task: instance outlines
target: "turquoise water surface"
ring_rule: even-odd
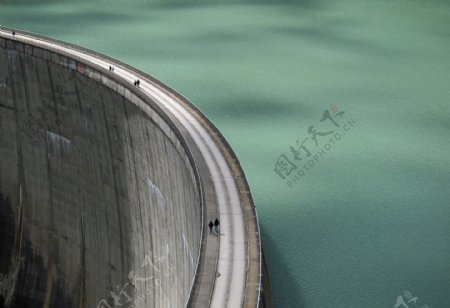
[[[412,307],[450,308],[450,1],[391,1],[348,0],[342,1],[255,1],[163,2],[119,0],[101,1],[0,1],[0,24],[49,36],[99,51],[144,70],[171,86],[203,110],[223,133],[239,157],[248,178],[258,210],[277,307]],[[317,147],[308,130],[311,126],[316,129]],[[287,158],[285,169],[275,163]],[[295,142],[307,139],[303,149]]]

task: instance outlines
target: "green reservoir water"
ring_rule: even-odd
[[[376,1],[362,0],[326,1],[158,2],[121,0],[87,1],[32,1],[26,2],[0,1],[0,24],[57,38],[104,53],[146,71],[176,89],[204,111],[227,138],[240,160],[248,178],[258,210],[266,256],[268,260],[275,300],[278,307],[322,308],[327,307],[373,307],[450,308],[450,1]]]

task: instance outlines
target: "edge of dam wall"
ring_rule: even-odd
[[[202,234],[202,192],[194,160],[176,125],[149,99],[134,89],[124,86],[125,82],[110,76],[92,66],[88,66],[71,55],[63,55],[35,46],[0,38],[1,61],[9,75],[2,80],[2,146],[2,195],[2,213],[9,211],[5,218],[16,222],[11,230],[2,230],[2,235],[10,241],[9,253],[13,256],[8,272],[2,272],[2,289],[10,291],[5,304],[18,307],[25,306],[69,307],[107,305],[122,301],[129,303],[127,297],[134,291],[133,298],[140,298],[134,307],[151,305],[158,307],[183,306],[188,299],[197,268]],[[73,107],[65,110],[65,119],[61,119],[62,106],[54,107],[60,103],[64,105],[77,105],[94,119],[80,120]],[[131,273],[148,282],[139,290],[126,285]],[[72,213],[82,197],[89,200],[85,190],[95,194],[95,200],[85,201],[93,206]],[[103,229],[99,221],[90,219],[103,210],[110,224]],[[54,92],[60,90],[65,94],[71,92],[73,100],[55,96]],[[146,166],[145,160],[137,158],[148,155],[153,166]],[[77,163],[67,161],[69,154],[78,157]],[[94,129],[102,134],[96,139],[89,134]],[[151,138],[135,133],[146,129]],[[117,195],[116,208],[108,206],[116,202],[108,195]],[[163,274],[157,263],[172,272]],[[154,175],[142,180],[144,170]],[[108,245],[108,252],[102,252],[102,242]],[[96,160],[95,155],[107,161],[109,165]],[[101,169],[97,184],[96,164]],[[51,179],[54,183],[44,185],[46,178]],[[54,114],[51,108],[59,109],[60,114]],[[25,166],[19,171],[15,168],[17,164]],[[83,182],[87,182],[96,190],[91,190]],[[38,169],[41,164],[47,164],[47,168]],[[80,190],[74,192],[67,184]],[[110,147],[110,157],[104,148]],[[95,272],[104,278],[93,277]],[[47,192],[50,197],[39,197]],[[103,139],[109,139],[103,148]],[[59,285],[69,286],[67,291]],[[168,227],[161,222],[171,222]],[[77,121],[69,121],[77,115]],[[87,134],[78,133],[84,129]],[[133,204],[141,204],[137,209]],[[91,150],[97,145],[99,149]]]
[[[97,52],[57,40],[27,32],[20,32],[62,45],[78,50],[84,51],[109,61],[113,64],[120,65],[138,73],[145,78],[167,91],[181,103],[185,105],[210,133],[221,149],[229,164],[238,187],[244,213],[247,236],[246,241],[248,261],[246,269],[246,281],[245,300],[243,306],[248,307],[273,307],[272,294],[268,277],[267,268],[263,257],[258,218],[249,186],[241,166],[235,154],[223,136],[206,116],[196,107],[180,94],[153,77],[124,63]],[[205,266],[205,256],[206,236],[201,236],[201,249],[197,265],[197,272],[194,283],[191,287],[191,294],[189,298],[189,306],[200,307],[195,300],[196,297],[210,298],[214,283],[214,279],[206,280],[213,283],[209,286],[208,294],[202,289],[206,284],[201,280],[208,276],[215,277],[215,269],[213,273],[210,266]],[[164,120],[172,123],[176,122],[148,98],[137,89],[124,87],[120,84],[130,84],[103,68],[88,64],[95,68],[90,74],[90,78],[97,78],[97,80],[112,79],[121,80],[116,86],[115,90],[125,97],[139,99],[150,104]],[[184,141],[175,124],[174,131],[182,145],[187,149],[190,162],[195,167],[194,158],[190,155],[189,147]],[[73,69],[82,70],[76,63],[86,63],[83,59],[68,53],[68,57],[76,62],[68,60]],[[205,198],[201,191],[201,184],[205,182],[200,178],[197,182],[201,197],[203,203]],[[202,233],[205,233],[205,229],[207,217],[203,212]],[[213,258],[217,258],[218,244],[213,252]],[[50,53],[61,54],[61,51],[52,51],[45,47]],[[14,31],[16,30],[0,27],[6,30]],[[204,272],[200,271],[201,267],[205,267]],[[198,170],[194,168],[197,174],[194,176],[198,177]],[[51,59],[52,55],[44,55]]]

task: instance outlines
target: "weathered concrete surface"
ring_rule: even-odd
[[[112,307],[120,302],[125,307],[183,307],[187,302],[195,275],[202,234],[201,195],[195,169],[185,147],[171,125],[149,106],[144,104],[119,83],[106,86],[86,76],[98,76],[98,72],[72,59],[32,46],[0,38],[0,293],[7,307],[98,307]]]

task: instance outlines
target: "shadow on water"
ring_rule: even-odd
[[[184,36],[180,38],[184,44],[203,44],[207,43],[209,47],[212,44],[216,44],[239,43],[246,43],[250,42],[256,38],[249,33],[241,31],[233,30],[228,30],[221,28],[220,29],[216,28],[217,29],[209,29],[200,33],[193,33],[189,36]]]
[[[367,38],[357,38],[353,36],[346,35],[344,31],[339,31],[335,28],[330,27],[320,24],[312,26],[305,25],[289,27],[269,28],[265,31],[271,31],[277,34],[285,35],[295,39],[295,38],[330,47],[342,49],[348,51],[366,54],[378,57],[381,56],[391,60],[402,59],[407,55],[411,56],[412,51],[407,49],[401,50],[396,49],[387,45],[378,44]]]
[[[269,117],[271,119],[285,119],[293,115],[300,120],[304,117],[307,118],[314,113],[315,109],[309,107],[305,104],[300,104],[296,105],[288,102],[283,102],[281,98],[273,97],[253,97],[249,95],[248,96],[236,97],[232,97],[222,101],[219,101],[213,106],[208,107],[208,114],[217,119],[222,118],[230,118],[242,120],[242,119],[261,118]]]
[[[256,11],[256,7],[267,7],[279,13],[285,10],[289,12],[301,12],[306,15],[304,8],[308,11],[318,9],[320,1],[301,0],[293,1],[284,0],[280,1],[261,0],[229,1],[192,1],[188,2],[180,1],[138,1],[129,6],[117,0],[111,1],[111,6],[105,8],[102,1],[89,2],[85,0],[79,0],[72,3],[60,3],[60,1],[48,0],[33,1],[27,0],[0,0],[0,5],[4,4],[7,9],[17,7],[21,14],[0,16],[2,24],[23,29],[30,29],[34,32],[47,33],[47,29],[51,29],[51,36],[63,37],[82,34],[93,39],[99,30],[107,34],[121,36],[120,44],[102,42],[101,44],[113,44],[118,51],[127,46],[126,55],[137,56],[142,54],[142,48],[138,49],[128,48],[140,40],[145,47],[146,41],[151,41],[146,56],[176,59],[212,59],[228,58],[238,56],[236,52],[239,48],[238,44],[247,45],[254,43],[260,43],[267,38],[261,35],[266,29],[259,27],[251,30],[236,26],[225,28],[212,23],[200,30],[189,25],[190,16],[179,20],[169,32],[163,28],[169,21],[160,20],[162,16],[168,17],[172,12],[182,13],[186,10],[198,11],[203,16],[211,18],[210,12],[199,10],[203,8],[250,5],[255,7],[255,14],[260,14]],[[130,27],[130,24],[145,24],[146,29]],[[133,30],[125,35],[121,32],[124,28]],[[187,23],[182,31],[176,29],[185,22]],[[236,16],[229,16],[232,24]],[[53,8],[53,4],[58,5],[58,11]],[[163,32],[156,31],[162,26]]]
[[[222,1],[216,0],[203,0],[191,1],[187,2],[182,0],[172,0],[170,1],[142,1],[148,5],[152,5],[163,8],[173,9],[186,8],[190,8],[193,6],[218,5],[237,4],[241,5],[244,4],[267,5],[287,5],[285,4],[293,5],[297,5],[305,7],[311,7],[319,5],[319,1],[309,0],[279,0],[275,1],[271,0],[245,0],[241,1],[235,0],[226,0]]]
[[[268,264],[270,281],[272,285],[272,289],[275,303],[277,303],[279,308],[287,307],[306,308],[306,304],[301,294],[300,290],[299,279],[291,271],[286,264],[287,263],[283,254],[278,248],[278,240],[273,239],[271,235],[266,231],[263,225],[260,225],[260,229],[263,245],[265,248],[264,252],[267,264]],[[276,286],[283,286],[277,288]]]
[[[89,11],[80,9],[74,10],[67,10],[61,13],[35,12],[33,10],[39,8],[31,6],[30,8],[21,12],[20,16],[20,20],[25,21],[27,24],[44,26],[46,25],[50,26],[65,25],[71,24],[72,25],[77,25],[77,30],[88,31],[91,27],[106,24],[110,24],[120,22],[125,22],[134,20],[136,17],[131,15],[121,14],[105,11],[102,12],[98,11]],[[42,17],[45,13],[45,18]]]
[[[138,2],[140,2],[147,5],[151,5],[157,7],[178,9],[179,8],[190,8],[194,6],[214,5],[227,4],[254,4],[258,5],[269,4],[286,4],[299,5],[307,7],[316,6],[319,1],[309,0],[279,0],[275,1],[271,0],[246,0],[242,1],[234,0],[226,0],[222,1],[216,0],[196,0],[192,1],[174,0],[167,0],[169,1],[161,0],[147,0],[149,1],[143,0]],[[31,3],[35,4],[40,3],[55,3],[62,2],[59,0],[41,0],[37,1],[29,0],[0,0],[0,4],[27,4]],[[72,2],[87,2],[84,0],[76,0]]]

